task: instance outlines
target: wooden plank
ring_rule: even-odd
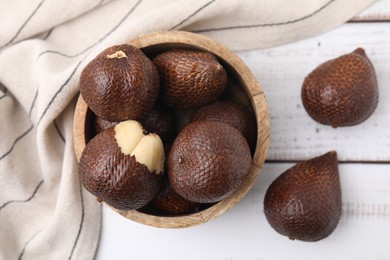
[[[389,245],[390,239],[390,177],[388,173],[388,165],[375,165],[343,164],[339,166],[340,172],[342,192],[342,216],[339,224],[335,231],[327,238],[318,242],[310,243],[290,240],[274,231],[268,223],[263,212],[263,203],[265,192],[272,181],[282,172],[293,164],[266,164],[254,187],[240,203],[218,218],[205,224],[185,229],[158,229],[140,224],[122,217],[107,207],[103,207],[102,234],[99,247],[97,252],[96,259],[200,259],[204,260],[219,259],[349,259],[369,260],[374,259],[390,259]]]
[[[360,22],[381,21],[390,21],[390,1],[386,0],[380,0],[382,1],[377,1],[365,10],[358,14],[350,20],[353,22]]]
[[[271,140],[267,160],[293,160],[291,161],[306,159],[317,156],[330,150],[337,150],[341,161],[383,161],[390,162],[390,41],[390,26],[386,23],[349,23],[332,31],[317,37],[291,44],[263,50],[243,51],[237,53],[251,69],[262,86],[267,97],[271,118]],[[311,119],[303,108],[300,96],[301,85],[306,75],[322,62],[352,51],[358,47],[363,47],[373,63],[377,73],[380,95],[378,107],[375,112],[368,120],[357,126],[334,129],[317,123]]]

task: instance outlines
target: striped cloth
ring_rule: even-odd
[[[80,73],[85,65],[102,50],[109,46],[121,43],[145,33],[168,30],[185,30],[199,33],[213,38],[234,50],[270,47],[295,41],[325,32],[343,23],[369,5],[374,0],[303,0],[299,1],[279,0],[272,1],[260,0],[245,1],[237,0],[175,0],[95,0],[73,1],[50,0],[0,1],[0,138],[0,259],[92,259],[97,249],[101,219],[101,208],[94,198],[80,186],[77,171],[77,162],[73,151],[72,120]]]

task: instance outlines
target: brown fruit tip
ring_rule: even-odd
[[[325,163],[330,165],[332,164],[336,164],[338,163],[337,152],[334,150],[332,150],[326,153],[311,159],[308,161],[320,161],[325,162]],[[300,162],[303,163],[305,162]]]
[[[358,48],[354,51],[352,53],[360,55],[366,58],[367,58],[365,51],[363,48],[360,47]]]
[[[325,157],[326,157],[337,160],[337,152],[336,150],[332,150],[327,153],[322,156]]]

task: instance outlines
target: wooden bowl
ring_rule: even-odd
[[[268,108],[264,94],[257,80],[242,60],[226,47],[204,36],[187,32],[173,31],[168,32],[159,32],[141,36],[128,43],[141,49],[148,57],[152,58],[159,53],[171,48],[178,47],[205,50],[214,54],[227,71],[229,80],[228,81],[227,95],[229,99],[237,101],[246,105],[253,111],[256,117],[257,129],[257,138],[255,150],[253,156],[253,164],[249,175],[239,188],[235,192],[225,199],[199,212],[192,214],[177,216],[163,216],[155,214],[144,213],[137,210],[131,210],[127,211],[112,209],[127,218],[140,223],[152,226],[166,228],[179,228],[192,226],[204,223],[209,221],[224,213],[241,200],[254,184],[264,163],[269,146],[270,134],[270,124]],[[86,143],[91,137],[93,113],[89,109],[80,94],[76,107],[74,117],[74,146],[77,159],[79,160]]]

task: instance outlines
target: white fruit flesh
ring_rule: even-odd
[[[137,145],[131,153],[131,155],[134,155],[137,161],[142,164],[146,165],[151,172],[156,171],[158,174],[163,172],[164,160],[164,151],[163,144],[159,136],[155,134],[149,134],[144,136]]]
[[[163,144],[159,136],[155,134],[144,135],[144,131],[140,123],[133,120],[128,120],[120,123],[116,125],[114,129],[115,133],[115,138],[120,149],[122,153],[126,155],[135,156],[135,160],[140,163],[146,166],[150,172],[155,172],[158,174],[163,173],[164,159],[164,149]]]
[[[128,120],[130,121],[125,121],[120,123],[115,126],[115,137],[118,145],[123,153],[127,155],[131,154],[131,153],[139,142],[144,136],[144,132],[142,127],[140,123],[136,121],[132,120]]]

